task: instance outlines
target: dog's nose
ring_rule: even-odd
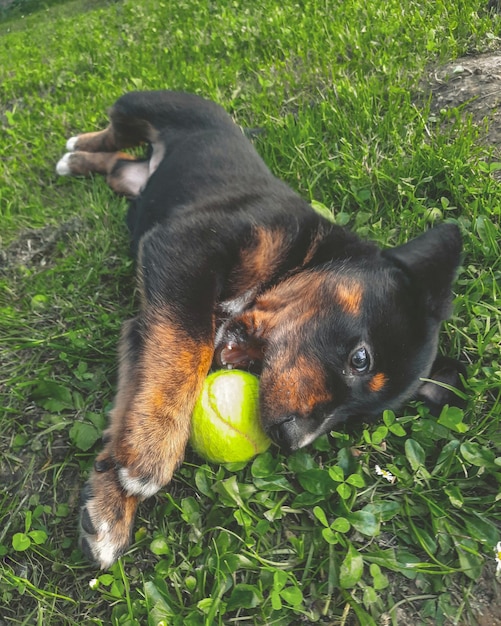
[[[268,429],[269,436],[280,448],[287,452],[290,452],[298,448],[297,439],[297,432],[296,415],[289,415],[277,422],[275,421]]]

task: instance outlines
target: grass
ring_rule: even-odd
[[[3,269],[0,279],[1,392],[0,425],[0,618],[4,624],[76,625],[89,624],[340,624],[477,624],[478,585],[494,584],[494,550],[500,538],[499,488],[501,479],[500,390],[500,188],[492,174],[499,166],[489,149],[478,145],[479,130],[457,110],[445,111],[438,122],[431,118],[418,87],[427,66],[499,44],[500,18],[487,13],[479,1],[425,3],[409,0],[280,3],[273,0],[202,2],[106,2],[81,0],[43,8],[30,15],[5,14],[0,26],[0,199]],[[110,194],[103,181],[59,180],[53,170],[69,135],[103,126],[106,108],[127,89],[165,87],[188,90],[219,100],[246,127],[264,129],[255,142],[272,169],[318,207],[332,211],[337,222],[390,246],[420,232],[436,220],[457,221],[465,237],[465,259],[457,282],[454,314],[442,334],[442,350],[468,364],[468,410],[446,409],[437,421],[418,405],[350,433],[340,432],[286,458],[273,449],[245,466],[204,465],[191,451],[170,488],[141,507],[133,548],[110,572],[97,572],[83,560],[75,539],[79,490],[92,463],[113,395],[116,370],[115,348],[121,322],[133,314],[133,275],[123,218],[126,204]],[[393,483],[377,473],[376,465],[393,474]]]

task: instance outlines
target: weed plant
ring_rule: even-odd
[[[0,232],[2,247],[0,285],[1,389],[0,424],[0,624],[95,625],[363,624],[476,624],[478,584],[495,586],[495,551],[500,538],[501,435],[500,430],[500,187],[493,174],[501,167],[489,148],[480,146],[478,129],[456,108],[432,119],[422,81],[432,64],[499,46],[500,20],[478,0],[422,2],[415,0],[320,0],[116,1],[78,0],[15,16],[0,23]],[[336,221],[385,246],[398,244],[441,220],[458,222],[465,237],[465,258],[457,281],[454,314],[442,333],[441,350],[468,364],[468,409],[446,408],[437,420],[418,404],[396,414],[387,411],[376,425],[358,424],[353,432],[335,432],[287,458],[274,449],[245,465],[209,466],[190,452],[170,487],[141,507],[132,549],[111,570],[101,573],[84,561],[77,544],[78,495],[98,448],[116,383],[116,345],[121,322],[134,314],[134,282],[124,222],[125,202],[113,196],[103,180],[58,179],[53,169],[70,135],[103,127],[107,107],[126,90],[168,88],[192,91],[220,102],[246,128],[257,128],[255,144],[274,172]]]

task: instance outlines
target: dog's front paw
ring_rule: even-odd
[[[136,496],[127,494],[124,490],[118,477],[116,468],[103,461],[98,461],[82,493],[80,523],[80,541],[82,551],[89,560],[97,563],[103,569],[110,567],[128,547],[130,542],[135,514],[139,500]]]
[[[162,421],[153,418],[139,426],[142,420],[131,418],[132,412],[127,415],[129,421],[124,429],[128,432],[122,436],[109,448],[109,456],[113,458],[118,479],[124,491],[130,495],[136,496],[141,500],[151,497],[171,481],[174,473],[183,462],[186,444],[189,434],[190,421],[176,424],[177,429],[168,429],[169,424],[162,425]],[[107,459],[108,452],[101,453]]]

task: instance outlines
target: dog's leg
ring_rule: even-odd
[[[109,126],[102,131],[86,133],[70,138],[66,145],[67,152],[57,164],[56,170],[59,175],[86,176],[93,174],[100,174],[106,176],[108,185],[117,193],[132,198],[138,196],[163,157],[163,145],[158,140],[158,132],[147,120],[137,118],[134,113],[127,114],[127,109],[116,105],[111,109]],[[139,158],[122,151],[143,144],[149,144],[152,148],[150,158]]]
[[[69,152],[79,151],[90,152],[115,152],[138,146],[145,143],[155,143],[158,138],[158,131],[148,119],[148,112],[151,116],[151,106],[138,107],[136,103],[137,98],[142,102],[141,93],[131,93],[119,99],[111,109],[109,113],[110,122],[107,128],[100,131],[81,134],[71,138],[67,142],[66,147]]]
[[[98,457],[84,495],[81,517],[82,546],[87,555],[106,568],[126,549],[129,542],[135,511],[139,501],[153,495],[170,481],[174,472],[183,460],[185,447],[189,436],[192,410],[213,359],[214,345],[214,303],[217,281],[212,269],[215,264],[213,257],[198,258],[192,254],[194,267],[182,266],[168,271],[158,259],[179,258],[187,242],[179,233],[170,241],[166,240],[167,235],[158,228],[145,236],[138,260],[142,307],[138,317],[124,325],[120,348],[120,364],[118,390],[109,428],[106,433],[104,449]],[[199,240],[206,236],[205,228],[198,234],[196,248],[200,249]],[[185,235],[194,237],[190,229]]]
[[[213,346],[207,342],[195,341],[166,319],[159,318],[147,320],[147,314],[132,323],[141,328],[142,339],[136,355],[131,358],[130,338],[125,330],[122,342],[122,358],[117,397],[111,416],[111,424],[106,434],[105,447],[98,457],[83,496],[81,519],[82,548],[87,557],[98,562],[102,568],[110,566],[127,547],[130,541],[135,512],[139,501],[153,495],[163,486],[169,483],[174,472],[182,462],[189,434],[192,409],[212,360]]]
[[[169,483],[174,472],[182,462],[189,433],[192,408],[212,360],[212,345],[195,341],[162,317],[150,318],[148,313],[127,323],[122,332],[118,390],[111,416],[111,424],[104,437],[105,447],[97,458],[82,497],[81,526],[81,542],[83,551],[89,559],[97,561],[103,568],[110,566],[128,546],[137,505],[143,499],[153,495],[163,486]]]
[[[57,164],[56,170],[59,175],[86,176],[93,174],[100,174],[106,176],[107,183],[115,193],[131,198],[137,197],[145,186],[151,173],[150,161],[142,159],[138,159],[124,152],[93,152],[77,151],[66,153]]]
[[[225,135],[233,133],[240,138],[241,133],[228,114],[218,105],[193,95],[167,91],[154,91],[150,92],[131,92],[121,97],[110,110],[110,125],[102,131],[86,133],[70,138],[66,146],[67,152],[58,163],[56,169],[59,175],[87,176],[93,173],[104,174],[111,188],[118,193],[135,198],[145,186],[149,178],[156,170],[169,148],[169,138],[177,137],[188,129],[191,131],[213,129],[224,130]],[[148,145],[151,149],[146,159],[137,159],[121,151],[142,145]]]

